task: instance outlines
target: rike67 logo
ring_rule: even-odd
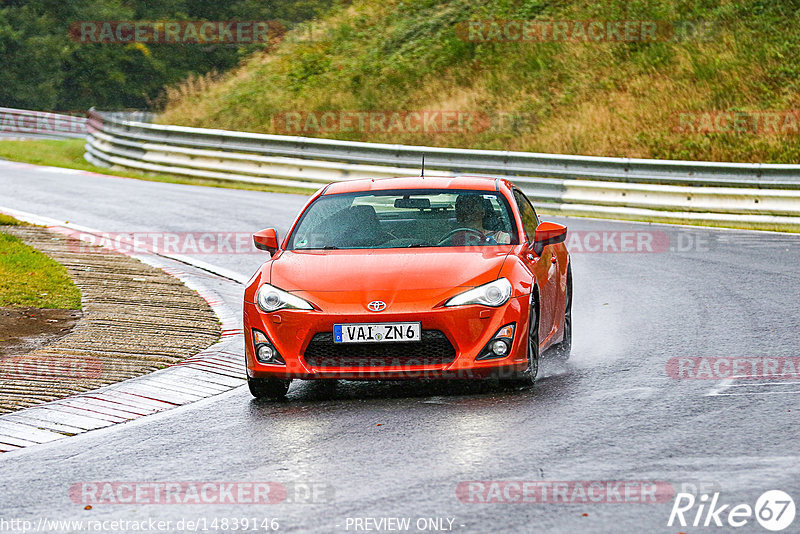
[[[754,519],[764,528],[770,531],[782,531],[793,523],[796,513],[795,504],[791,496],[781,490],[771,490],[764,493],[757,499],[754,508],[746,503],[733,504],[720,502],[720,492],[713,493],[713,495],[701,494],[698,498],[689,493],[677,493],[667,524],[670,528],[676,523],[683,527],[690,525],[696,527],[742,527],[747,525]]]

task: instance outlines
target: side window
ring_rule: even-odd
[[[532,242],[534,238],[536,229],[539,223],[538,218],[534,209],[529,200],[519,191],[515,189],[514,194],[515,200],[522,218],[522,223],[529,242]]]

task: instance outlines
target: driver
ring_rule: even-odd
[[[455,207],[456,218],[459,226],[465,228],[471,228],[480,232],[485,236],[498,244],[510,244],[510,234],[497,230],[492,230],[484,228],[484,222],[486,211],[483,196],[472,194],[461,194],[456,198]]]

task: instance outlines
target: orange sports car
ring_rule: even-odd
[[[537,375],[539,357],[545,350],[565,360],[569,355],[572,336],[572,281],[570,257],[565,245],[566,226],[540,221],[533,207],[521,190],[507,180],[481,177],[414,177],[338,182],[322,188],[309,201],[281,243],[274,228],[253,235],[256,246],[272,254],[247,284],[244,297],[244,320],[248,384],[254,397],[280,398],[285,395],[292,379],[378,379],[495,377],[513,383],[532,383]]]

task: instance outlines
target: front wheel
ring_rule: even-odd
[[[538,374],[539,362],[539,321],[538,312],[539,310],[538,293],[534,290],[531,295],[530,302],[530,319],[528,325],[527,339],[528,343],[527,351],[528,361],[528,367],[522,374],[511,379],[501,380],[503,384],[528,386],[533,385]]]
[[[247,379],[250,392],[255,398],[262,399],[271,399],[276,400],[284,398],[290,386],[291,380],[268,378],[253,378],[249,377]]]
[[[572,282],[571,265],[567,274],[566,298],[566,302],[564,320],[564,332],[563,339],[559,344],[555,346],[553,352],[556,359],[563,361],[567,361],[570,357],[572,342]]]
[[[529,322],[528,343],[528,368],[525,372],[525,378],[533,385],[538,374],[539,362],[539,313],[538,293],[534,290],[531,295],[530,308],[530,312],[531,318]]]

